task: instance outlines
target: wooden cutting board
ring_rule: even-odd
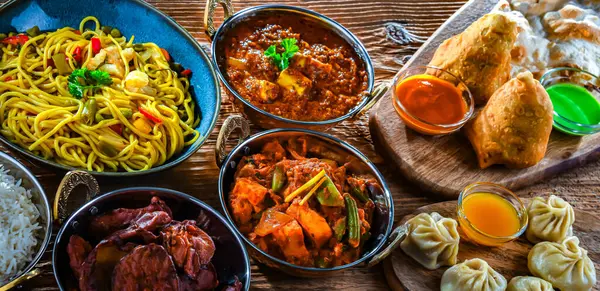
[[[388,93],[371,113],[370,126],[376,149],[388,157],[401,171],[409,179],[415,182],[425,190],[430,191],[446,199],[456,199],[460,191],[468,184],[481,181],[497,183],[514,190],[537,182],[600,157],[600,134],[580,138],[553,131],[549,143],[545,158],[535,166],[525,169],[509,169],[499,164],[483,170],[479,168],[475,153],[466,137],[460,132],[445,136],[424,136],[406,127],[398,116],[392,104],[391,95]],[[498,1],[486,0],[471,0],[443,24],[415,54],[404,67],[428,64],[438,46],[446,39],[461,32],[473,22],[491,10]]]
[[[509,282],[512,277],[530,275],[527,266],[527,255],[532,246],[523,236],[517,240],[496,248],[473,245],[461,238],[458,256],[459,262],[469,259],[478,258],[485,260],[495,270],[502,274]],[[384,272],[389,285],[394,290],[418,291],[439,290],[441,278],[444,272],[449,267],[443,267],[436,270],[427,270],[406,254],[398,247],[384,262]],[[580,240],[580,245],[588,251],[588,255],[594,263],[597,276],[600,269],[600,217],[591,213],[575,209],[574,233]],[[412,214],[403,217],[399,224],[405,223],[409,219],[420,213],[438,212],[441,216],[456,218],[457,201],[449,201],[430,205],[419,208]],[[600,279],[595,286],[593,290],[600,290]],[[528,204],[530,199],[525,199],[524,203]]]

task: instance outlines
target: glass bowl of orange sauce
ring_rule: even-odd
[[[393,80],[392,96],[393,104],[399,116],[407,126],[420,133],[430,135],[439,135],[451,133],[461,128],[471,117],[474,111],[474,102],[473,97],[464,82],[449,72],[433,66],[414,66],[401,70]]]
[[[526,208],[522,201],[510,190],[502,186],[491,183],[480,182],[468,185],[460,194],[458,199],[457,218],[459,224],[466,239],[480,245],[491,246],[498,246],[516,239],[526,230],[528,223],[528,217]]]

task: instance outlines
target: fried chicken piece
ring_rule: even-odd
[[[161,236],[163,241],[163,245],[172,257],[176,266],[183,269],[187,275],[193,278],[209,263],[215,252],[215,244],[209,235],[197,226],[194,221],[187,220],[182,222],[174,222],[164,228],[161,232]]]
[[[172,220],[171,216],[167,213],[163,211],[155,211],[153,212],[145,213],[130,223],[129,227],[125,229],[117,231],[107,238],[109,240],[114,240],[120,242],[140,238],[146,243],[154,242],[159,238],[152,232],[170,223]]]
[[[474,148],[481,168],[486,168],[494,164],[503,164],[510,168],[523,168],[535,165],[544,157],[553,123],[553,106],[546,91],[538,81],[534,79],[530,71],[519,74],[496,91],[481,112],[465,126],[466,134]]]
[[[103,240],[90,252],[83,263],[80,268],[79,285],[80,290],[83,291],[110,290],[111,275],[112,275],[115,265],[126,255],[138,245],[132,243],[128,243],[124,245],[120,245],[114,240]]]
[[[81,275],[81,267],[86,258],[92,249],[91,245],[85,240],[81,237],[77,235],[72,235],[69,240],[67,247],[67,251],[69,258],[70,266],[77,279],[79,279]]]
[[[95,217],[90,224],[90,232],[94,233],[98,236],[103,237],[119,229],[121,229],[129,225],[134,220],[145,213],[157,211],[164,211],[172,218],[172,211],[166,204],[166,203],[156,196],[151,199],[151,204],[143,208],[133,209],[121,208],[110,211],[106,214]]]
[[[216,288],[219,283],[215,269],[212,263],[203,266],[203,268],[199,270],[195,277],[192,278],[185,274],[180,274],[179,291],[187,291],[208,290],[212,290]]]
[[[438,67],[449,72],[463,81],[467,86],[475,99],[475,104],[485,105],[492,94],[510,78],[511,64],[511,51],[517,37],[517,25],[505,15],[498,13],[492,13],[483,16],[472,24],[463,32],[448,39],[442,43],[436,51],[429,65]],[[434,70],[428,70],[429,74],[444,78],[449,76]]]
[[[123,257],[114,269],[112,284],[112,290],[134,291],[141,290],[161,290],[166,291],[168,290],[179,291],[179,279],[173,261],[167,252],[162,246],[154,244],[150,244],[137,247],[127,255]]]

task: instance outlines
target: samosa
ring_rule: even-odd
[[[552,128],[553,118],[553,108],[550,98],[541,84],[533,78],[532,73],[528,71],[519,74],[501,87],[494,93],[487,104],[476,117],[469,122],[465,127],[466,134],[470,141],[477,155],[480,168],[486,168],[494,164],[503,164],[510,168],[525,168],[535,165],[544,157]]]
[[[444,69],[462,80],[467,86],[474,97],[476,105],[485,105],[494,92],[510,79],[511,63],[511,52],[517,36],[517,24],[504,15],[499,13],[490,13],[482,17],[470,25],[465,31],[446,40],[437,49],[429,65]],[[432,74],[436,75],[434,70],[430,70]],[[438,76],[443,78],[445,74]]]

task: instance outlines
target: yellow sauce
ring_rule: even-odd
[[[521,227],[520,221],[517,210],[509,201],[498,195],[491,193],[474,193],[467,196],[462,202],[462,210],[468,221],[460,221],[461,228],[470,239],[478,243],[485,245],[497,245],[502,242],[496,239],[489,237],[509,237],[518,233]],[[476,232],[471,226],[472,226],[486,235],[484,235]]]

